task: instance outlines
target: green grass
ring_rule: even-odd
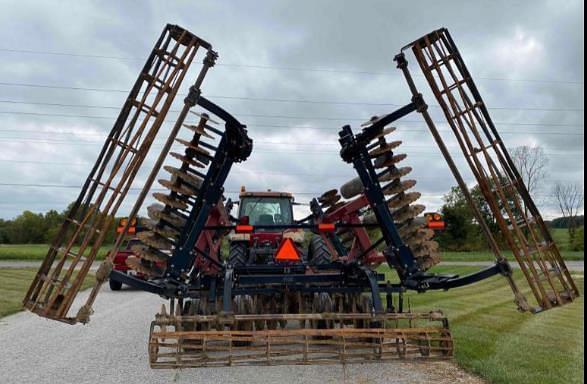
[[[0,244],[0,260],[43,260],[48,252],[49,245],[45,244]],[[98,261],[104,258],[111,247],[111,245],[107,245],[100,248],[97,257]],[[74,250],[78,248],[75,246]]]
[[[553,238],[559,248],[564,259],[572,261],[580,261],[584,260],[584,251],[573,251],[569,250],[570,242],[567,229],[557,228],[551,228],[550,230]],[[442,252],[442,261],[491,261],[495,259],[494,254],[489,250],[481,250],[483,251],[461,252],[454,252],[446,251]],[[503,252],[508,260],[514,260],[512,252],[508,250]]]
[[[443,261],[492,261],[496,259],[492,251],[485,251],[459,252],[453,252],[443,251],[441,259]],[[584,252],[582,251],[574,252],[576,251],[568,251],[562,250],[561,253],[564,259],[570,261],[580,261],[584,260]],[[511,251],[504,251],[503,253],[506,258],[511,261],[515,259]]]
[[[455,357],[458,364],[467,370],[484,378],[493,383],[578,383],[583,382],[584,325],[584,304],[582,296],[571,304],[534,315],[517,311],[510,288],[502,277],[494,277],[477,284],[444,292],[428,292],[424,294],[408,293],[413,311],[422,310],[441,309],[448,317],[456,346]],[[474,267],[436,267],[433,272],[466,274],[478,270]],[[575,280],[583,293],[583,274],[575,275]],[[388,269],[382,268],[387,273],[391,273]],[[515,278],[521,279],[519,272]]]
[[[565,260],[585,260],[585,253],[582,251],[573,251],[569,250],[569,232],[563,228],[551,228],[550,230],[553,238],[560,250],[562,255]],[[462,252],[456,252],[442,251],[442,261],[491,261],[496,258],[490,250],[482,250],[484,251]],[[511,251],[504,251],[503,254],[509,260],[514,260],[514,258]]]
[[[36,269],[32,269],[0,269],[0,317],[6,316],[22,310],[22,301],[37,271]],[[93,273],[88,275],[82,285],[83,289],[90,287],[95,281]]]
[[[559,247],[564,252],[570,249],[571,245],[570,238],[568,231],[568,229],[564,228],[551,228],[550,231],[553,238]]]

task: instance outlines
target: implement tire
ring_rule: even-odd
[[[242,242],[232,242],[230,245],[229,255],[228,259],[228,263],[233,266],[243,266],[247,264],[248,256],[248,246],[247,242]]]
[[[309,258],[310,264],[314,265],[318,265],[329,264],[332,262],[332,256],[325,242],[321,236],[312,236],[309,247]]]

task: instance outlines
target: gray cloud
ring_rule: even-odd
[[[27,1],[7,2],[0,17],[0,33],[5,48],[89,54],[122,58],[117,59],[0,52],[0,82],[58,85],[129,90],[152,45],[165,23],[178,23],[211,42],[220,54],[219,65],[212,69],[203,86],[204,92],[248,125],[256,149],[248,163],[237,165],[227,181],[227,190],[272,188],[299,192],[298,201],[307,201],[313,193],[337,187],[353,175],[353,168],[339,159],[336,132],[345,123],[357,124],[373,115],[391,111],[395,107],[376,105],[276,102],[221,98],[212,96],[404,104],[409,101],[409,93],[391,59],[404,44],[440,26],[449,27],[489,107],[521,107],[582,110],[576,111],[491,110],[508,146],[528,144],[544,146],[550,158],[549,171],[551,178],[537,195],[548,217],[557,213],[548,198],[552,180],[583,182],[583,67],[583,4],[579,1],[561,3],[553,1],[527,2],[398,2],[378,1],[346,3],[322,0],[314,2],[164,2],[82,2],[36,3]],[[0,182],[78,185],[83,181],[125,97],[125,92],[87,92],[58,89],[0,86],[1,100],[115,107],[111,109],[0,103],[0,111],[91,116],[101,116],[106,118],[19,115],[0,113]],[[442,202],[440,197],[455,183],[419,117],[414,114],[398,124],[397,138],[402,139],[420,191],[424,193],[423,201],[435,210]],[[64,208],[78,193],[74,188],[60,189],[0,187],[0,217],[11,218],[25,209],[36,211]],[[572,82],[507,81],[498,79],[530,79]],[[431,107],[435,120],[443,120],[439,109]],[[337,71],[302,71],[308,68],[341,70]],[[231,64],[244,64],[274,68],[242,67]],[[422,78],[416,77],[421,89],[427,89]],[[430,94],[426,94],[429,104],[436,104]],[[122,210],[131,205],[132,193]],[[180,97],[172,109],[180,109]],[[144,180],[145,169],[135,184]],[[156,143],[163,142],[164,129]],[[18,163],[25,160],[44,163]]]

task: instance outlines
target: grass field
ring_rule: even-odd
[[[456,346],[456,362],[467,370],[487,379],[490,383],[583,383],[584,323],[584,304],[582,296],[570,305],[534,315],[517,311],[510,288],[502,277],[494,277],[473,285],[444,292],[429,292],[425,294],[409,294],[413,311],[422,310],[441,309],[448,316]],[[478,270],[474,267],[436,267],[434,272],[466,274]],[[583,275],[574,275],[582,293],[584,284]]]
[[[502,277],[494,277],[477,284],[444,292],[429,292],[425,294],[408,293],[412,311],[440,309],[448,316],[456,347],[456,360],[459,365],[471,372],[485,378],[492,383],[583,383],[584,361],[584,302],[582,297],[569,305],[534,315],[517,312],[509,286]],[[21,301],[35,273],[34,269],[0,269],[0,317],[22,310]],[[475,267],[454,267],[436,267],[433,272],[465,274],[475,271]],[[583,294],[584,281],[583,275],[576,274],[575,278]],[[389,280],[395,280],[394,273],[382,267],[381,271],[389,275]],[[89,277],[84,284],[88,288],[94,277]]]
[[[442,252],[441,261],[491,261],[495,260],[494,254],[490,251],[474,251],[470,252]],[[561,253],[565,260],[574,261],[580,261],[584,260],[584,251],[577,252],[567,251],[562,250]],[[513,256],[511,251],[504,251],[503,253],[509,261],[513,261],[516,259]]]
[[[22,310],[22,301],[37,271],[36,269],[0,269],[0,317],[2,317]],[[94,284],[95,279],[93,274],[88,274],[83,284],[83,288],[87,288]]]
[[[45,244],[20,244],[16,245],[10,244],[0,244],[0,260],[43,260],[47,253],[49,246]],[[98,252],[97,259],[99,260],[104,258],[111,246],[102,246]],[[76,250],[77,246],[73,249]]]
[[[584,260],[584,251],[573,251],[569,250],[569,237],[567,229],[555,228],[550,230],[555,241],[559,248],[564,259],[576,261]],[[442,261],[493,261],[495,258],[492,252],[488,250],[483,251],[463,252],[442,252]],[[504,251],[504,254],[508,260],[514,260],[513,256],[511,251]]]

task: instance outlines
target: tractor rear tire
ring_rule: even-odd
[[[247,242],[232,242],[230,245],[229,255],[228,259],[228,263],[233,266],[243,266],[247,264],[248,254],[247,250],[248,246]]]
[[[309,260],[312,265],[319,265],[330,264],[332,261],[332,256],[325,242],[321,236],[315,236],[312,237],[309,248]]]
[[[109,286],[112,291],[120,291],[122,287],[123,284],[121,282],[115,281],[111,279],[109,279]]]

